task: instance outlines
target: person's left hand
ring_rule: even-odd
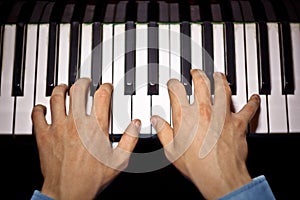
[[[111,84],[105,84],[101,85],[94,95],[93,116],[86,114],[85,106],[86,104],[86,95],[89,88],[90,79],[80,79],[70,88],[70,105],[69,112],[67,115],[65,101],[68,88],[66,85],[60,85],[54,88],[50,101],[52,124],[48,124],[45,118],[46,109],[43,105],[38,105],[33,108],[32,117],[39,153],[41,168],[44,179],[44,183],[41,192],[55,199],[93,199],[98,192],[102,190],[119,174],[120,170],[125,168],[128,164],[130,154],[133,150],[137,142],[141,122],[138,120],[133,120],[129,125],[122,137],[116,150],[112,148],[108,137],[110,106],[110,101],[113,88]],[[81,139],[79,134],[103,134],[100,150],[111,153],[112,157],[119,159],[116,168],[112,168],[101,162],[94,156],[88,150]],[[75,120],[74,109],[78,109],[76,114],[81,116]],[[121,154],[117,149],[129,153],[127,154]],[[96,120],[90,120],[94,117]],[[99,124],[96,127],[95,122]],[[100,129],[93,129],[97,127]]]

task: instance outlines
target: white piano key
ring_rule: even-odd
[[[91,64],[92,44],[92,24],[89,24],[86,23],[82,24],[81,44],[81,55],[80,62],[81,60],[80,67],[80,72],[79,70],[80,78],[86,77],[84,78],[91,78]],[[92,97],[89,93],[88,95],[87,100],[87,114],[90,114],[91,112],[93,98]]]
[[[36,86],[36,94],[35,105],[40,104],[41,104],[47,107],[46,119],[49,124],[51,123],[50,102],[49,103],[50,99],[51,98],[46,96],[46,89],[47,69],[47,64],[48,50],[49,24],[43,24],[39,25],[39,30],[38,51],[37,67]]]
[[[255,24],[251,23],[247,24],[245,24],[246,35],[246,51],[247,73],[248,96],[249,97],[249,99],[252,94],[259,94],[258,77],[258,63],[257,56],[256,29]],[[266,95],[260,95],[261,100],[258,118],[253,118],[252,122],[250,124],[250,132],[253,133],[268,133],[267,109]]]
[[[220,72],[225,73],[225,65],[224,48],[225,50],[224,43],[224,25],[220,23],[221,24],[213,24],[213,36],[214,54],[214,71],[216,72]]]
[[[64,84],[68,85],[69,63],[69,58],[70,38],[70,24],[60,24],[59,38],[58,57],[58,67],[57,82],[58,86],[60,84]]]
[[[69,83],[69,68],[70,40],[70,28],[71,28],[70,24],[60,24],[59,39],[59,47],[58,52],[59,50],[58,57],[58,67],[57,84],[64,84],[68,85]],[[68,114],[69,108],[69,95],[66,95],[66,111]]]
[[[245,49],[244,36],[245,38],[244,28],[243,24],[234,24],[235,43],[236,65],[236,80],[237,86],[236,95],[233,95],[232,98],[233,111],[236,112],[240,111],[247,102],[247,94],[246,87],[247,89],[246,82],[246,77],[247,75],[245,69],[246,66],[245,61]]]
[[[103,48],[102,55],[102,83],[112,83],[112,73],[113,49],[113,25],[111,24],[103,24],[103,37],[102,50]]]
[[[113,78],[114,86],[112,106],[113,114],[113,125],[112,132],[115,134],[122,134],[125,130],[129,124],[131,120],[131,95],[124,95],[124,87],[125,81],[124,83],[125,60],[125,24],[116,24],[114,27],[114,63]]]
[[[199,23],[192,23],[191,26],[191,67],[193,69],[198,69],[203,70],[202,50],[202,25]],[[192,94],[189,99],[189,102],[192,103],[194,102],[194,85],[192,81]]]
[[[300,97],[300,76],[299,78],[300,70],[300,41],[300,27],[299,23],[292,23],[291,26],[292,46],[293,58],[294,63],[295,85],[295,90],[294,95],[289,95],[287,96],[288,106],[289,128],[289,132],[294,133],[299,133],[300,131],[300,125],[299,121],[300,111],[300,103],[299,105]]]
[[[272,85],[271,93],[268,97],[269,113],[270,118],[269,119],[269,123],[270,133],[287,133],[287,121],[286,104],[286,100],[284,95],[282,95],[281,86],[281,82],[280,51],[278,25],[277,23],[267,23],[268,31],[269,45],[270,67],[271,87]]]
[[[180,24],[170,24],[170,60],[171,72],[171,76],[170,78],[181,80],[181,75],[180,56]]]
[[[191,41],[192,39],[191,46],[191,59],[192,69],[203,69],[202,63],[202,25],[199,23],[192,23],[191,26]]]
[[[170,115],[170,103],[167,86],[167,83],[169,79],[170,69],[170,64],[169,44],[170,46],[169,39],[169,25],[163,24],[159,24],[158,29],[159,27],[159,95],[152,95],[152,115],[158,115],[160,116],[168,122],[170,123],[171,118]],[[153,127],[152,129],[152,133],[155,134],[156,132]]]
[[[170,24],[170,69],[170,78],[173,79],[178,79],[180,82],[181,78],[181,74],[180,57],[180,24]],[[171,119],[170,121],[172,126],[172,114],[171,115]],[[172,109],[171,112],[172,113]]]
[[[113,53],[113,25],[111,24],[103,24],[103,35],[102,50],[103,48],[102,55],[102,83],[100,84],[107,83],[113,83],[112,77],[112,73]],[[110,116],[109,131],[109,133],[112,133],[112,116]]]
[[[32,124],[31,117],[32,107],[34,100],[35,79],[32,77],[35,73],[36,62],[37,40],[37,35],[38,25],[29,24],[27,28],[26,55],[25,62],[25,66],[24,89],[24,96],[20,96],[16,97],[15,120],[15,134],[32,134]]]
[[[148,58],[147,60],[148,55],[147,42],[148,37],[147,26],[146,24],[137,24],[136,27],[136,94],[132,96],[132,119],[139,118],[142,123],[141,133],[140,131],[141,136],[144,134],[150,134],[151,132],[150,118],[151,114],[150,101],[150,97],[147,93],[147,88],[148,72],[147,68],[148,64]]]
[[[0,134],[12,134],[13,132],[13,115],[14,103],[15,99],[11,96],[12,94],[12,85],[13,69],[14,59],[15,41],[16,29],[16,25],[5,25],[4,36],[3,42],[4,41],[3,47],[4,51],[3,50],[2,67],[2,71],[0,101]]]

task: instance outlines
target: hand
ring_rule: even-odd
[[[168,87],[172,110],[172,116],[173,128],[164,120],[158,116],[152,116],[151,121],[165,150],[166,157],[173,162],[174,166],[195,184],[202,194],[207,199],[216,199],[250,182],[251,178],[249,174],[245,163],[248,154],[246,138],[246,132],[247,126],[259,106],[259,95],[253,95],[245,106],[237,113],[231,113],[231,91],[225,76],[220,73],[214,73],[215,90],[214,101],[212,105],[209,80],[203,71],[199,70],[192,70],[191,73],[195,89],[195,99],[193,104],[189,104],[184,86],[178,80],[169,80]]]
[[[85,110],[86,100],[86,95],[89,88],[90,79],[80,79],[70,88],[70,105],[68,115],[66,112],[65,98],[68,87],[65,85],[60,85],[54,88],[50,101],[51,109],[52,124],[47,124],[45,117],[46,110],[44,106],[38,105],[33,108],[32,114],[32,118],[37,141],[42,173],[44,177],[44,183],[41,192],[56,199],[91,199],[118,175],[119,171],[127,166],[130,154],[133,150],[137,142],[140,124],[140,120],[133,120],[129,125],[122,137],[116,149],[112,148],[108,138],[110,102],[113,87],[109,84],[103,84],[96,92],[94,96],[94,102],[91,115],[87,115]],[[100,162],[99,158],[95,156],[97,152],[91,152],[89,148],[81,138],[81,135],[94,135],[101,135],[100,145],[97,149],[98,142],[92,140],[89,145],[94,145],[98,151],[105,151],[110,159],[118,159],[113,168],[106,163]],[[130,153],[122,155],[121,151]]]

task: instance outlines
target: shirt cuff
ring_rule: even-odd
[[[219,200],[236,200],[240,199],[247,200],[261,200],[259,199],[268,200],[275,200],[275,198],[269,185],[264,175],[262,175],[255,178],[249,183],[243,186],[220,198]]]
[[[54,199],[49,197],[44,194],[43,195],[40,191],[36,190],[35,190],[32,197],[31,196],[31,200],[54,200]]]

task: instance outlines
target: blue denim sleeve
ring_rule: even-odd
[[[37,190],[35,190],[32,197],[31,196],[31,200],[54,200],[54,199],[47,196],[43,194]]]
[[[265,176],[262,175],[255,178],[249,183],[236,190],[235,190],[219,199],[220,200],[241,200],[239,199],[248,200],[275,200],[275,198],[271,189],[265,177]]]

